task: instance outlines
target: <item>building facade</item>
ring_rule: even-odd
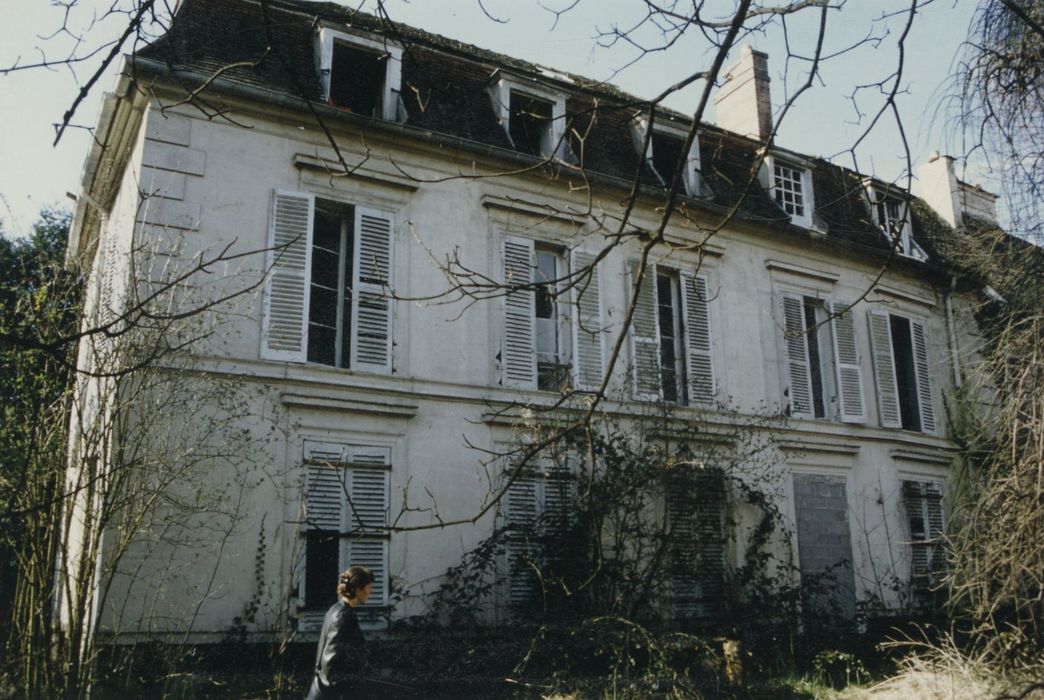
[[[775,544],[778,558],[805,576],[834,571],[843,610],[908,606],[927,588],[946,511],[946,484],[954,448],[946,436],[946,397],[961,381],[961,359],[970,349],[970,309],[923,231],[941,223],[930,207],[894,185],[764,142],[772,125],[767,56],[744,48],[716,97],[719,122],[694,132],[680,115],[648,108],[608,87],[325,4],[275,0],[183,0],[168,34],[127,61],[117,92],[106,101],[72,233],[72,253],[94,263],[94,308],[119,316],[143,286],[194,269],[185,283],[205,310],[206,332],[186,347],[194,376],[245,386],[244,398],[224,425],[247,435],[251,466],[237,487],[236,522],[186,553],[157,547],[146,556],[163,560],[163,588],[116,581],[97,612],[98,627],[125,639],[190,632],[201,640],[220,638],[250,610],[247,632],[315,631],[337,568],[361,561],[378,572],[370,624],[425,612],[425,595],[501,522],[525,522],[564,506],[553,468],[538,459],[518,474],[498,456],[525,439],[520,428],[558,402],[574,415],[599,395],[599,411],[621,425],[669,413],[668,423],[734,430],[737,420],[774,418],[758,463],[768,463],[791,537]],[[504,620],[533,593],[528,582],[510,575],[495,587],[489,620]],[[698,615],[714,605],[712,585],[673,581],[680,609]],[[745,553],[725,534],[705,566],[712,573],[736,566]],[[665,492],[662,508],[678,524],[704,528],[710,520]],[[651,247],[668,188],[677,177],[679,197],[661,242]],[[222,459],[212,461],[204,481],[216,488],[232,480]]]

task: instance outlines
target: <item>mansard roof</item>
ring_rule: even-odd
[[[328,2],[294,0],[183,0],[167,34],[140,50],[135,58],[161,67],[170,78],[194,89],[207,80],[208,89],[254,88],[254,94],[322,101],[322,88],[315,60],[315,33],[320,24],[352,28],[402,45],[402,97],[407,113],[403,131],[447,137],[490,153],[509,154],[514,149],[492,108],[487,86],[495,70],[507,70],[567,95],[566,116],[573,129],[586,133],[583,168],[592,178],[629,184],[637,172],[643,184],[652,191],[661,185],[641,163],[630,133],[633,118],[649,104],[608,84],[546,68]],[[704,123],[699,138],[701,173],[712,195],[687,201],[688,206],[724,212],[737,205],[737,217],[807,239],[807,232],[794,224],[756,180],[748,186],[762,143]],[[826,229],[826,240],[886,256],[891,245],[872,220],[865,199],[865,177],[817,157],[799,156],[811,168],[816,222]],[[914,238],[923,243],[923,207],[911,208]],[[669,110],[657,108],[658,117],[688,127],[688,118]],[[331,118],[364,119],[368,117],[332,113]]]

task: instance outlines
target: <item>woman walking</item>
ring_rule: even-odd
[[[314,675],[306,700],[325,700],[351,697],[355,700],[366,696],[363,680],[357,676],[362,660],[364,640],[354,608],[365,603],[371,594],[374,581],[374,574],[365,566],[352,566],[339,575],[337,590],[338,599],[325,615],[318,645]]]

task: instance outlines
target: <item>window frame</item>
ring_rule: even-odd
[[[660,181],[664,188],[668,186],[673,173],[660,173],[654,166],[654,137],[648,137],[650,120],[647,115],[640,114],[631,121],[631,133],[635,149],[639,152],[641,160]],[[685,194],[691,197],[707,197],[707,190],[702,173],[699,132],[697,132],[689,149],[685,155],[686,163],[683,172],[683,183]],[[652,133],[681,141],[683,147],[689,131],[672,122],[665,122],[666,117],[661,117],[653,123]],[[641,153],[643,144],[645,144],[645,152]]]
[[[891,428],[932,435],[938,432],[934,398],[935,382],[931,375],[929,322],[927,318],[906,313],[871,309],[867,313],[870,332],[880,426],[884,428]],[[900,382],[892,326],[894,318],[908,323],[910,340],[909,357],[910,367],[905,368],[907,376],[912,375],[913,381],[910,394],[917,402],[918,428],[909,427],[912,421],[904,421]]]
[[[330,105],[331,87],[333,79],[333,57],[335,44],[340,43],[383,57],[386,63],[382,92],[381,116],[372,118],[380,118],[386,121],[404,121],[401,117],[405,111],[401,103],[401,80],[403,47],[396,42],[385,38],[379,40],[327,26],[319,25],[315,46],[316,64],[322,89],[322,101]]]
[[[765,156],[762,171],[762,179],[772,201],[790,220],[792,224],[808,229],[818,230],[814,223],[815,197],[811,165],[800,159],[777,154],[770,154]],[[777,165],[796,171],[800,174],[801,193],[804,211],[801,215],[787,213],[785,206],[778,201],[775,171]]]
[[[908,198],[897,189],[880,186],[868,181],[865,185],[867,207],[871,215],[871,219],[898,254],[904,257],[920,261],[927,261],[928,255],[913,238],[912,218]],[[887,206],[893,203],[898,209],[898,221],[893,221],[891,216],[887,214]],[[901,228],[897,231],[892,228],[897,223],[901,223]],[[882,217],[882,209],[886,214]]]
[[[535,157],[564,160],[569,160],[569,148],[565,138],[566,116],[566,94],[536,83],[532,80],[508,74],[499,69],[491,76],[488,88],[494,112],[501,124],[508,141],[517,149],[511,134],[511,95],[516,94],[551,103],[552,112],[547,135],[546,144],[542,144],[541,153]]]
[[[534,290],[534,352],[536,356],[537,374],[537,389],[544,391],[558,391],[568,384],[573,372],[572,361],[572,339],[570,331],[572,320],[567,303],[563,303],[564,294],[563,281],[570,273],[567,255],[563,249],[543,242],[534,242],[534,284],[538,286]],[[553,324],[557,349],[553,362],[542,361],[541,342],[541,318],[540,314],[541,298],[542,293],[548,294],[552,316],[548,318]],[[540,260],[542,256],[548,257],[553,261],[555,269],[553,276],[545,281],[541,280]],[[548,371],[559,375],[557,381],[552,381],[550,386],[544,381]],[[554,286],[553,291],[543,292],[539,286]]]
[[[901,499],[910,554],[909,581],[912,601],[916,607],[924,608],[930,605],[934,587],[939,581],[945,569],[945,537],[946,520],[944,480],[922,476],[904,476],[901,480]],[[915,518],[920,521],[920,537],[913,526]],[[919,571],[919,560],[923,561],[924,571]],[[936,502],[933,508],[931,501]]]

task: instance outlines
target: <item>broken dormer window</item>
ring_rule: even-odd
[[[870,187],[869,194],[872,214],[875,222],[894,247],[897,254],[923,261],[928,259],[924,251],[913,239],[911,222],[908,204],[901,198]]]
[[[399,95],[400,91],[402,48],[381,37],[371,38],[336,30],[323,26],[319,31],[316,58],[325,101],[337,108],[370,117],[398,122],[405,118],[405,111],[401,107]]]
[[[632,121],[632,136],[635,146],[639,150],[645,145],[644,162],[663,188],[669,187],[675,174],[681,166],[682,182],[679,192],[695,197],[708,195],[709,191],[704,188],[700,172],[699,139],[694,138],[690,148],[686,152],[687,129],[681,125],[668,120],[655,122],[650,139],[646,142],[649,126],[648,117],[640,115]]]
[[[386,69],[387,55],[378,53],[340,42],[335,42],[333,49],[329,101],[331,105],[367,116],[379,117],[383,116],[383,98]]]
[[[552,151],[552,134],[553,104],[549,101],[514,91],[510,94],[510,110],[509,135],[516,149],[532,155],[546,155]]]
[[[684,160],[684,140],[665,134],[654,132],[652,136],[652,165],[655,173],[665,187],[669,185],[674,174],[678,169],[680,161]]]

